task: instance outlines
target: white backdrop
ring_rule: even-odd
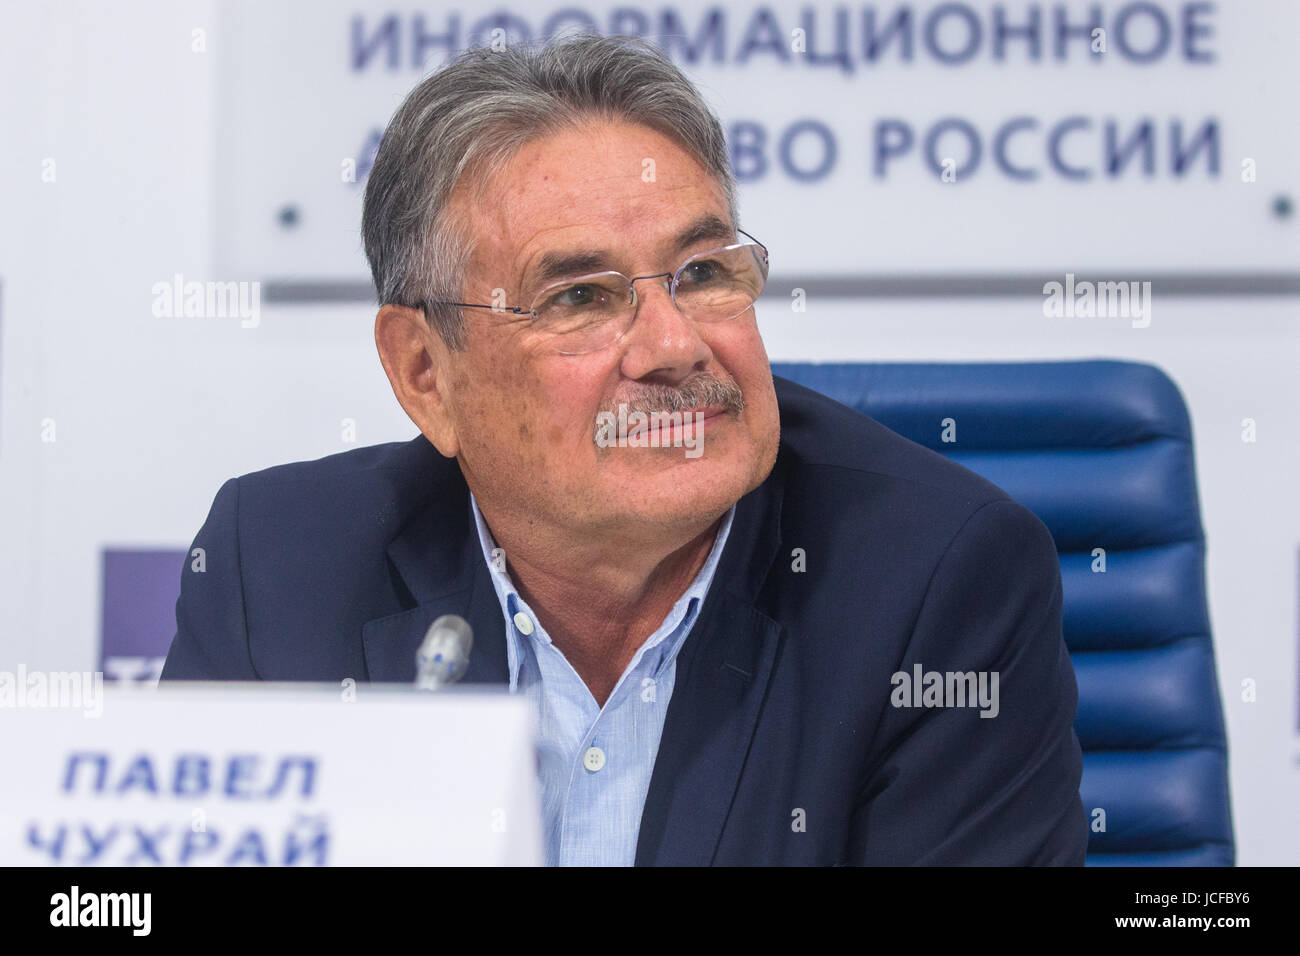
[[[221,482],[234,474],[415,434],[392,396],[373,349],[373,306],[347,296],[366,275],[357,232],[358,188],[341,180],[341,163],[360,154],[369,126],[382,123],[421,71],[350,67],[350,20],[363,4],[276,5],[276,9],[160,1],[129,4],[6,2],[0,9],[0,94],[5,141],[0,168],[0,669],[91,669],[99,663],[102,548],[187,546]],[[1300,26],[1300,4],[1249,1],[1214,4],[1192,48],[1213,51],[1213,64],[1186,61],[1178,34],[1157,63],[1058,61],[1026,62],[1014,40],[1001,62],[984,46],[969,62],[948,68],[924,52],[920,26],[934,4],[879,4],[881,22],[902,6],[919,18],[913,62],[883,53],[875,66],[801,68],[770,53],[735,62],[757,5],[728,6],[723,61],[691,67],[727,122],[758,118],[775,131],[802,117],[820,118],[838,139],[837,166],[823,180],[803,184],[778,171],[741,187],[742,221],[770,245],[778,277],[1063,277],[1066,270],[1111,279],[1216,277],[1296,274],[1300,214],[1275,214],[1279,198],[1300,198],[1297,129],[1288,104],[1299,74],[1289,47]],[[1183,389],[1194,424],[1208,556],[1210,607],[1230,741],[1233,810],[1240,864],[1300,863],[1300,742],[1297,738],[1297,591],[1300,508],[1295,499],[1300,297],[1280,295],[1179,294],[1176,281],[1157,294],[1149,329],[1118,319],[1045,319],[1040,294],[852,299],[813,295],[799,320],[778,300],[759,312],[773,360],[979,360],[1128,357],[1159,364]],[[983,166],[957,183],[936,182],[914,154],[873,175],[870,130],[882,117],[906,120],[920,141],[936,120],[961,116],[985,133]],[[1154,172],[1076,181],[1051,173],[1043,140],[1054,122],[1086,115],[1097,125],[1062,142],[1074,163],[1099,150],[1101,123],[1151,117],[1159,134]],[[151,309],[154,284],[176,276],[254,282],[293,295],[298,280],[345,300],[321,303],[263,301],[256,328],[232,318],[158,318]],[[1175,176],[1166,133],[1177,118],[1193,133],[1212,117],[1218,128],[1219,175],[1209,175],[1207,151]],[[1036,116],[1042,128],[1010,141],[1015,160],[1044,167],[1038,181],[1016,182],[994,169],[988,138],[1015,116]],[[363,9],[364,36],[372,38],[386,16],[424,14],[435,32],[453,5]],[[786,32],[799,24],[801,6],[768,5]],[[678,12],[693,37],[711,7]],[[1257,681],[1257,701],[1242,702],[1238,689],[1245,678]],[[1241,420],[1257,420],[1258,441],[1242,443]],[[1256,182],[1240,181],[1244,158],[1257,161]],[[1108,27],[1126,4],[1101,3]],[[342,420],[356,421],[355,443],[343,440]],[[194,29],[205,30],[206,51],[194,52]],[[299,216],[291,229],[280,218],[287,205]],[[1006,3],[1016,23],[1030,5]],[[40,440],[52,419],[58,440]]]

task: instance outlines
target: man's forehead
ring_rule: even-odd
[[[643,250],[667,256],[705,240],[729,243],[735,235],[723,189],[714,176],[685,151],[650,129],[636,128],[636,133],[658,138],[654,149],[653,165],[644,165],[639,157],[648,150],[619,148],[599,157],[567,158],[558,136],[520,155],[489,182],[474,202],[463,192],[459,204],[469,227],[475,264],[508,269],[512,283],[534,278],[539,269],[547,275],[565,271],[557,262],[583,256],[607,259],[633,240]],[[592,272],[617,268],[606,262]],[[633,145],[630,139],[620,139],[621,146]]]
[[[722,192],[712,174],[679,144],[655,130],[640,125],[598,123],[589,128],[565,129],[527,143],[489,179],[473,208],[486,239],[518,244],[519,238],[537,230],[538,225],[560,227],[599,222],[617,230],[638,228],[649,218],[662,219],[665,207],[673,203],[694,204],[722,200]]]

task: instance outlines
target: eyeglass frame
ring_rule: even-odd
[[[630,303],[634,322],[639,303],[634,283],[641,280],[670,276],[669,293],[675,308],[681,313],[675,298],[681,272],[695,259],[721,250],[752,244],[757,246],[762,251],[764,270],[764,287],[766,287],[767,272],[770,267],[770,257],[767,247],[762,242],[738,227],[735,231],[751,241],[747,243],[733,243],[700,252],[690,256],[673,272],[628,277],[613,270],[573,277],[548,284],[538,291],[534,297],[535,301],[550,289],[591,276],[613,273],[627,279],[632,298]],[[432,305],[445,305],[466,308],[488,309],[494,312],[537,317],[536,309],[504,306],[475,304],[442,300],[427,302],[420,300],[414,305],[427,315],[428,307]],[[631,326],[631,322],[609,345],[619,340]],[[736,315],[743,314],[744,310]]]

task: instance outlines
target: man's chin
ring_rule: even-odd
[[[698,460],[682,464],[681,460],[666,466],[628,469],[626,479],[616,478],[608,497],[603,502],[602,512],[611,516],[622,515],[636,523],[669,527],[694,525],[717,517],[748,491],[747,473],[730,466],[722,468],[719,463]],[[664,450],[650,450],[659,455]]]

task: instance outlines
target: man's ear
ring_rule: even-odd
[[[440,334],[430,329],[423,312],[419,309],[389,304],[380,308],[375,321],[375,339],[381,362],[397,399],[407,414],[440,453],[449,458],[455,458],[459,450],[450,403],[450,354]]]

